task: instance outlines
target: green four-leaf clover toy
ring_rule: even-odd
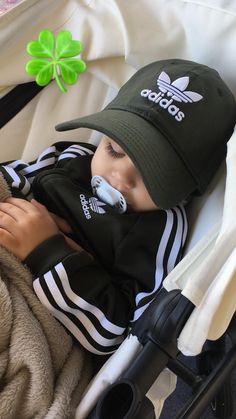
[[[86,64],[82,59],[76,58],[71,58],[78,55],[82,50],[82,43],[76,40],[72,40],[72,34],[68,31],[60,31],[55,39],[52,31],[44,30],[39,33],[37,41],[28,42],[26,49],[29,55],[38,58],[28,61],[25,68],[27,73],[32,76],[36,76],[36,83],[41,86],[45,86],[50,82],[52,78],[55,78],[57,84],[62,92],[66,92],[67,90],[64,83],[71,85],[77,83],[78,75],[86,70]]]

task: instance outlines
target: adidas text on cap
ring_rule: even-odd
[[[151,197],[158,207],[166,209],[176,205],[193,193],[202,194],[206,188],[226,154],[226,144],[233,131],[236,120],[236,102],[231,92],[215,70],[207,66],[190,61],[175,59],[154,62],[138,70],[122,87],[113,101],[102,111],[88,116],[62,123],[56,126],[57,131],[61,131],[84,127],[100,131],[118,143],[130,157],[142,176],[144,183]]]

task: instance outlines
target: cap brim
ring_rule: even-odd
[[[140,173],[147,189],[152,199],[159,208],[167,209],[176,206],[191,194],[197,187],[193,178],[187,169],[183,161],[170,144],[167,138],[150,123],[145,119],[133,113],[122,110],[112,109],[106,109],[100,112],[84,117],[65,122],[57,125],[55,130],[62,131],[76,129],[82,127],[92,129],[103,133],[115,141],[121,146],[131,159]]]

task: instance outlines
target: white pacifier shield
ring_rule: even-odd
[[[127,205],[125,199],[121,193],[110,185],[105,179],[100,176],[93,176],[91,180],[91,184],[93,191],[98,197],[100,199],[109,205],[113,207],[118,208],[117,209],[119,213],[123,213],[127,210]]]

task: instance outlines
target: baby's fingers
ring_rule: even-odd
[[[50,212],[50,214],[56,224],[59,229],[60,230],[65,233],[71,233],[72,231],[71,227],[70,226],[66,220],[60,217],[55,214]]]
[[[50,215],[56,224],[59,229],[60,230],[65,233],[69,233],[72,232],[70,225],[68,224],[66,220],[55,214],[51,212],[49,212]],[[34,206],[40,210],[44,209],[45,211],[46,207],[33,198],[31,201],[31,202]]]
[[[35,199],[31,199],[30,202],[32,205],[42,211],[43,209],[44,211],[47,210],[45,206],[40,203],[36,200]]]

